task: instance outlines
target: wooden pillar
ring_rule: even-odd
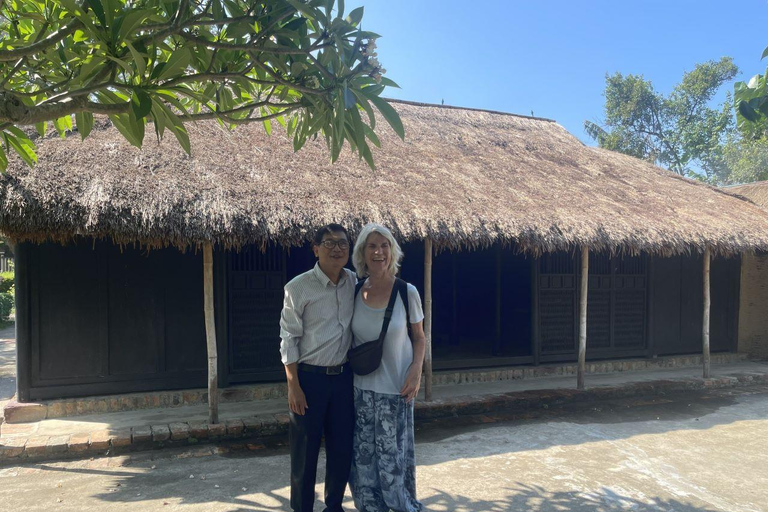
[[[710,378],[710,311],[711,307],[710,282],[711,249],[707,246],[704,253],[703,270],[703,321],[702,330],[703,352],[703,378]]]
[[[456,253],[452,251],[451,256],[452,286],[452,293],[451,334],[451,338],[450,340],[452,345],[459,345],[458,312],[458,287]]]
[[[214,291],[213,268],[213,253],[211,243],[205,243],[203,250],[204,276],[204,307],[208,362],[208,389],[209,423],[214,424],[219,423],[218,414],[218,364],[217,347],[214,314]]]
[[[502,249],[500,243],[496,250],[495,273],[495,280],[496,284],[495,291],[495,338],[492,350],[492,356],[497,356],[501,353],[502,337],[502,306],[501,302],[502,298],[502,284],[501,280],[502,268]]]
[[[425,397],[426,401],[432,401],[432,259],[433,245],[430,238],[425,238],[425,258],[424,281],[424,330],[426,338],[426,346],[424,366],[425,384]]]
[[[579,336],[578,359],[577,382],[577,388],[581,390],[585,388],[585,362],[586,348],[587,326],[587,311],[588,279],[589,252],[587,247],[582,247],[581,256],[581,280],[580,295],[579,318]]]

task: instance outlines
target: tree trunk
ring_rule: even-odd
[[[703,298],[704,296],[703,313],[702,338],[703,344],[703,378],[710,378],[710,311],[711,307],[710,284],[711,249],[707,247],[704,254],[703,269]]]
[[[433,252],[431,239],[425,238],[425,263],[424,286],[424,329],[426,340],[426,345],[424,366],[425,384],[425,401],[432,401],[432,252]]]
[[[577,382],[577,389],[583,390],[585,386],[585,361],[586,349],[587,327],[587,311],[588,279],[589,252],[587,247],[582,247],[581,256],[581,282],[580,295],[579,318],[579,338],[578,359]]]
[[[214,424],[219,423],[218,414],[218,368],[217,347],[214,314],[214,303],[213,258],[212,247],[211,243],[205,243],[203,248],[204,268],[204,309],[207,347],[208,361],[208,389],[209,423]]]

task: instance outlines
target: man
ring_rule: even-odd
[[[313,251],[318,260],[314,268],[292,279],[285,287],[284,305],[281,316],[281,354],[287,377],[290,421],[289,433],[291,457],[291,507],[296,512],[312,512],[315,498],[314,491],[321,438],[324,433],[327,459],[325,486],[325,512],[342,512],[342,503],[351,465],[354,418],[352,385],[353,375],[346,361],[351,342],[351,324],[356,280],[354,272],[344,268],[349,259],[350,243],[346,229],[339,224],[330,224],[318,230],[313,240]]]

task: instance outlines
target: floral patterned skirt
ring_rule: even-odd
[[[407,403],[400,395],[383,394],[354,387],[354,398],[356,417],[353,442],[353,459],[350,480],[350,486],[356,508],[361,512],[421,512],[424,506],[416,499],[415,476],[413,402]]]

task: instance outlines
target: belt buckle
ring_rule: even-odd
[[[343,365],[338,365],[340,366],[331,367],[327,367],[326,370],[326,375],[332,375],[330,376],[342,374],[343,370]]]

